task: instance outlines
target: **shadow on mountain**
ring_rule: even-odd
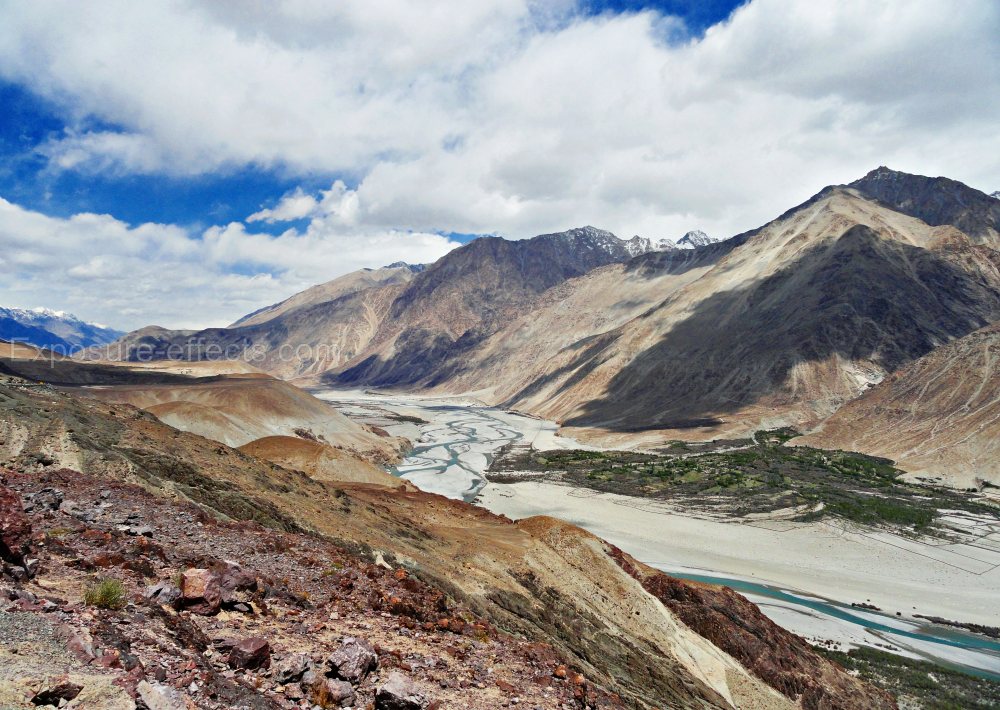
[[[585,405],[582,414],[563,423],[570,426],[598,426],[619,431],[710,426],[717,418],[763,400],[788,403],[809,399],[809,391],[793,391],[792,370],[803,363],[820,363],[838,355],[849,360],[871,360],[889,371],[920,357],[939,345],[1000,318],[1000,278],[997,274],[998,253],[979,247],[958,247],[948,251],[933,251],[883,239],[865,226],[854,226],[837,239],[815,246],[790,266],[744,289],[718,293],[697,305],[690,317],[674,326],[659,343],[638,355],[613,377],[604,396]],[[611,354],[601,351],[584,353],[595,362],[578,362],[585,370]],[[641,319],[657,319],[657,308]],[[524,394],[537,390],[541,383],[529,386]]]

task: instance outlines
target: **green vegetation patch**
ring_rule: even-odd
[[[103,578],[85,588],[83,599],[86,605],[103,609],[114,610],[121,609],[126,605],[127,597],[126,589],[122,581],[112,578]]]
[[[816,650],[864,679],[894,695],[903,707],[921,707],[927,710],[986,710],[1000,708],[1000,681],[981,678],[929,662],[910,659],[872,648],[862,647],[846,653],[820,648]]]
[[[495,474],[497,481],[508,480],[511,473],[525,472],[604,492],[668,500],[695,510],[743,516],[789,509],[800,511],[792,518],[805,521],[833,517],[867,525],[884,525],[923,533],[934,532],[939,508],[956,509],[1000,518],[999,509],[952,490],[906,483],[898,478],[902,472],[889,460],[856,453],[784,445],[798,433],[788,428],[758,432],[750,439],[678,445],[675,441],[654,454],[625,451],[538,451],[525,447],[506,447],[493,462],[487,476]]]

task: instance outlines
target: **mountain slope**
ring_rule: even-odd
[[[993,324],[940,347],[889,376],[859,398],[845,405],[813,432],[795,441],[811,445],[864,452],[893,459],[911,475],[937,479],[958,487],[974,487],[984,480],[1000,487],[1000,324]]]
[[[281,309],[288,301],[273,308],[279,312],[247,316],[253,323],[227,328],[216,328],[199,331],[174,331],[152,327],[133,332],[105,347],[85,353],[86,357],[116,361],[141,362],[160,360],[183,360],[187,361],[241,359],[278,377],[290,378],[321,373],[344,364],[364,350],[387,314],[392,303],[404,287],[404,283],[391,283],[334,294],[331,300],[311,303],[312,295],[293,306]]]
[[[852,187],[829,188],[761,229],[691,252],[693,270],[681,267],[674,252],[646,255],[628,266],[642,271],[646,280],[633,283],[636,273],[601,269],[545,295],[539,308],[499,332],[455,370],[457,388],[492,392],[498,402],[561,420],[567,425],[627,432],[658,428],[682,438],[743,434],[761,426],[805,425],[823,418],[894,369],[1000,317],[1000,255],[949,225],[933,227],[872,200]],[[448,377],[429,381],[451,390]]]
[[[529,309],[538,296],[553,286],[602,266],[629,260],[631,255],[626,243],[610,233],[589,226],[521,241],[510,241],[495,237],[481,238],[451,252],[421,273],[399,294],[366,351],[337,378],[342,383],[362,382],[375,385],[399,385],[416,383],[446,363],[461,357],[512,319]]]
[[[894,171],[883,166],[876,169],[849,185],[863,194],[879,201],[897,211],[916,217],[933,226],[952,225],[969,235],[978,243],[990,244],[995,248],[1000,248],[1000,202],[981,192],[949,178],[920,176]]]
[[[228,327],[235,328],[262,324],[292,311],[323,303],[327,303],[342,297],[375,287],[407,283],[423,268],[403,264],[398,266],[390,266],[379,269],[364,269],[350,273],[331,281],[311,287],[277,304],[263,308],[240,319]]]
[[[551,286],[604,265],[630,260],[628,243],[603,230],[585,227],[514,242],[495,237],[481,238],[450,253],[431,266],[419,269],[399,265],[371,272],[358,272],[319,286],[243,318],[231,327],[196,331],[168,331],[153,327],[131,333],[90,357],[130,361],[165,359],[243,359],[276,376],[291,378],[317,375],[351,363],[351,372],[344,381],[368,380],[383,383],[410,383],[419,371],[462,352],[489,334]],[[380,357],[394,360],[385,368],[379,364]]]

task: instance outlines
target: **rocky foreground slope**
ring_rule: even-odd
[[[0,689],[14,706],[76,693],[78,707],[94,707],[93,692],[106,707],[130,707],[134,696],[151,707],[285,707],[372,703],[379,708],[529,706],[533,707],[849,708],[894,707],[891,699],[815,654],[804,641],[778,628],[738,596],[682,583],[641,566],[606,543],[570,525],[542,517],[514,523],[457,501],[384,487],[319,481],[159,422],[135,407],[84,399],[8,376],[0,386],[0,462],[6,469],[2,510],[8,609],[0,619],[0,634],[9,639]],[[101,577],[122,581],[125,596],[102,610],[99,590],[85,591]],[[63,455],[71,450],[76,470],[66,469]]]

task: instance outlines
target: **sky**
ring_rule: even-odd
[[[54,308],[127,330],[151,324],[182,328],[224,325],[257,308],[356,269],[398,262],[429,263],[476,235],[495,234],[515,239],[591,224],[620,235],[676,238],[692,228],[723,238],[764,223],[828,185],[848,182],[881,165],[920,174],[949,176],[988,192],[1000,189],[1000,5],[996,0],[750,0],[614,0],[340,0],[175,0],[171,2],[0,2],[0,305]]]

